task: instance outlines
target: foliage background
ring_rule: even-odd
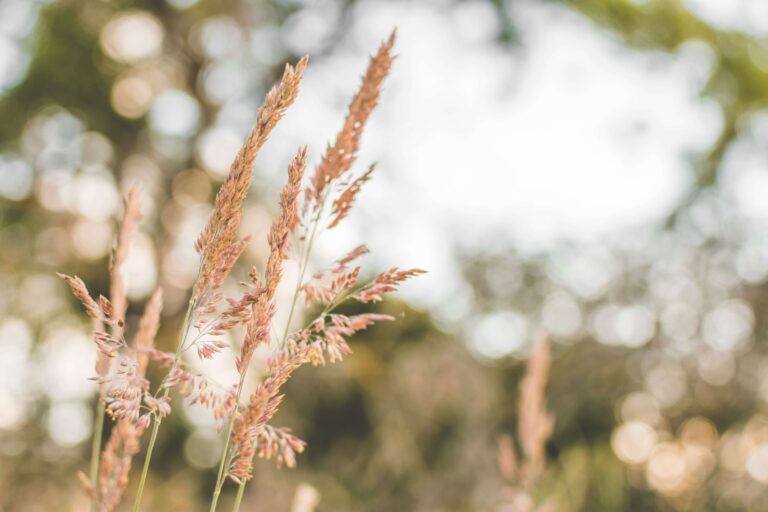
[[[250,509],[288,510],[300,483],[319,490],[321,510],[497,511],[504,485],[496,465],[496,438],[514,430],[520,365],[539,327],[552,333],[555,357],[548,399],[556,418],[548,475],[538,492],[556,497],[561,510],[765,510],[768,506],[768,365],[764,311],[768,307],[767,168],[768,8],[758,0],[577,0],[372,2],[355,0],[0,1],[0,399],[0,511],[82,510],[84,497],[73,474],[87,460],[93,396],[87,322],[53,271],[79,274],[97,294],[107,288],[107,259],[121,192],[133,181],[144,184],[147,214],[128,271],[135,315],[154,284],[162,283],[170,307],[158,343],[169,349],[196,263],[191,241],[264,92],[287,62],[308,51],[312,57],[303,96],[260,158],[244,229],[263,242],[288,154],[303,141],[318,155],[336,127],[366,55],[397,24],[401,55],[364,144],[363,160],[381,161],[375,184],[364,193],[351,227],[328,239],[321,256],[363,239],[374,248],[374,264],[418,265],[432,270],[429,280],[415,281],[381,309],[403,318],[365,333],[354,342],[355,356],[332,368],[302,370],[291,383],[281,419],[310,443],[296,470],[281,472],[262,462],[246,499]],[[148,488],[148,510],[205,510],[220,442],[206,419],[192,408],[165,423]],[[246,258],[249,264],[264,262],[264,247],[256,242]],[[209,370],[229,381],[227,360]]]

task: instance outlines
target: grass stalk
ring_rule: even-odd
[[[162,420],[159,416],[155,416],[149,444],[147,449],[137,492],[133,508],[133,512],[139,512],[149,467],[160,425]],[[190,322],[196,301],[196,297],[194,295],[189,302],[182,327],[173,362],[168,374],[171,375],[178,365],[183,346],[187,336],[190,326]],[[167,398],[170,393],[170,387],[165,387],[162,397]]]
[[[300,293],[305,274],[308,267],[309,260],[320,221],[323,208],[321,207],[313,223],[313,228],[307,243],[305,254],[302,255],[300,268],[296,286],[292,299],[289,313],[282,336],[279,342],[281,348],[286,342],[291,322]],[[238,491],[233,508],[233,512],[238,512],[240,507],[247,480],[242,480],[238,487]],[[209,512],[215,512],[215,507],[212,507]],[[230,437],[232,428],[233,421],[230,425]],[[228,435],[227,448],[229,445],[229,437]],[[223,454],[222,461],[223,461],[226,454]],[[240,387],[242,389],[242,379]],[[239,388],[238,397],[240,392]]]
[[[305,254],[302,255],[300,269],[296,287],[292,299],[288,317],[286,323],[283,334],[278,345],[283,346],[287,338],[290,326],[306,271],[310,255],[319,224],[320,211],[314,220],[313,228],[309,237]],[[224,465],[228,455],[234,422],[234,415],[230,422],[224,449],[222,453],[217,479],[216,489],[214,491],[212,502],[209,512],[215,512],[217,503],[225,480],[224,473]],[[242,480],[238,488],[238,492],[234,506],[233,511],[239,510],[240,505],[247,480]],[[242,391],[245,375],[244,371],[238,386],[237,397],[235,403],[238,404]]]
[[[105,409],[101,402],[101,394],[100,392],[97,404],[97,412],[94,424],[93,432],[92,449],[90,464],[90,471],[89,473],[91,485],[93,485],[94,493],[91,510],[95,512],[98,506],[98,497],[99,487],[97,483],[99,472],[101,449],[105,416]]]
[[[247,480],[243,480],[239,486],[238,490],[233,507],[232,512],[238,512],[242,501]]]
[[[153,423],[153,428],[150,439],[142,470],[140,481],[135,500],[133,510],[135,512],[139,512],[145,484],[153,451],[158,433],[161,420],[159,416],[156,416]]]
[[[231,443],[231,439],[236,411],[230,419],[227,431],[225,445],[223,449],[218,471],[215,487],[210,508],[210,512],[215,512],[217,505],[226,477],[225,467],[229,458],[229,454]],[[247,370],[247,365],[241,376],[237,391],[235,402],[235,409],[240,400]]]
[[[299,296],[311,253],[323,210],[325,205],[325,199],[313,221],[313,228],[307,243],[306,251],[300,261],[300,268],[296,286],[292,299],[291,304],[282,337],[281,337],[279,346],[283,346],[287,339],[290,326]]]

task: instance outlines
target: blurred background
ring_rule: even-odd
[[[515,431],[518,384],[536,331],[552,333],[553,365],[546,399],[557,421],[547,449],[550,467],[536,493],[555,497],[560,511],[768,510],[768,325],[762,320],[768,304],[768,7],[764,0],[217,0],[0,0],[0,511],[83,510],[88,502],[73,473],[87,466],[95,396],[89,322],[54,271],[80,275],[94,294],[108,290],[107,264],[122,195],[133,182],[143,185],[145,217],[126,268],[133,324],[154,287],[162,284],[167,302],[158,344],[171,351],[198,260],[192,244],[210,210],[210,202],[251,124],[262,97],[286,63],[311,54],[301,95],[258,159],[243,230],[255,237],[236,276],[266,259],[266,236],[291,154],[305,142],[315,163],[336,131],[370,53],[397,26],[399,57],[365,136],[359,165],[380,162],[347,224],[320,240],[317,267],[362,242],[369,244],[368,274],[396,265],[430,270],[378,308],[399,318],[355,337],[352,357],[331,367],[302,369],[291,382],[278,420],[310,443],[296,470],[276,470],[271,462],[258,461],[244,510],[289,510],[297,495],[318,503],[316,511],[496,511],[505,485],[497,464],[497,437]],[[161,430],[145,500],[148,510],[207,511],[221,444],[206,411],[180,405]],[[206,368],[222,382],[233,382],[232,357],[223,355]]]

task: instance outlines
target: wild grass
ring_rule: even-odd
[[[250,185],[255,159],[275,126],[295,100],[308,59],[304,57],[294,66],[286,65],[281,81],[268,92],[251,131],[215,198],[213,210],[194,247],[200,256],[199,273],[191,291],[175,352],[163,352],[153,347],[162,309],[162,290],[156,290],[146,305],[139,325],[130,342],[125,333],[126,289],[122,268],[141,217],[138,188],[131,189],[127,196],[110,269],[110,297],[93,298],[80,278],[61,274],[94,323],[92,338],[99,352],[94,379],[100,384],[89,474],[78,474],[92,502],[92,511],[110,512],[120,503],[127,488],[133,460],[139,452],[144,433],[150,432],[133,506],[134,512],[140,511],[157,437],[164,418],[172,412],[172,390],[191,402],[207,406],[226,434],[209,509],[214,512],[228,479],[238,485],[233,511],[239,510],[246,484],[252,477],[254,458],[275,459],[278,465],[293,466],[306,445],[287,428],[271,425],[283,398],[282,387],[302,365],[335,363],[351,352],[346,338],[374,323],[394,318],[372,313],[347,316],[333,312],[343,301],[378,302],[405,280],[424,272],[418,269],[384,271],[369,282],[360,282],[361,268],[355,262],[368,251],[362,244],[338,259],[331,268],[306,278],[315,241],[323,232],[334,228],[346,218],[362,187],[371,177],[373,166],[360,173],[354,169],[365,125],[377,104],[384,81],[393,64],[394,32],[371,59],[357,94],[352,98],[342,127],[309,177],[305,177],[308,157],[307,147],[299,148],[287,169],[287,181],[280,195],[279,211],[268,233],[269,256],[264,269],[252,268],[239,297],[225,298],[220,289],[251,239],[239,237],[243,206]],[[222,388],[186,367],[180,355],[193,347],[201,359],[210,359],[223,350],[235,350],[239,381],[230,388]],[[274,325],[277,311],[276,291],[282,280],[284,260],[296,257],[299,270],[284,326]],[[247,399],[242,396],[255,350],[262,348],[269,352],[264,378]],[[291,329],[299,300],[321,312],[298,329]],[[221,335],[238,327],[244,332],[241,342],[230,348],[220,340]],[[151,361],[165,370],[162,379],[153,387],[145,373]],[[108,443],[101,449],[105,414],[112,422]]]
[[[554,416],[546,410],[546,401],[545,394],[551,362],[550,346],[547,337],[542,335],[535,344],[519,388],[517,438],[521,453],[515,449],[515,443],[512,436],[508,434],[500,436],[498,441],[499,453],[499,469],[507,485],[502,492],[502,503],[497,512],[555,512],[556,508],[554,497],[546,497],[536,502],[536,488],[543,476],[546,468],[546,444],[552,434],[554,425]]]

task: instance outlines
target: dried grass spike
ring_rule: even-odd
[[[124,420],[119,420],[113,428],[109,440],[102,454],[99,481],[100,488],[98,510],[102,512],[111,512],[116,509],[127,487],[133,457],[139,450],[139,439],[143,430]]]
[[[498,439],[498,464],[500,472],[505,479],[509,482],[514,482],[517,476],[517,456],[512,437],[508,434],[503,434]]]
[[[366,245],[359,245],[342,258],[336,261],[338,268],[343,269],[350,263],[356,259],[370,252],[370,251]]]
[[[354,298],[360,302],[366,303],[369,302],[378,302],[382,300],[384,294],[392,292],[396,290],[402,282],[410,278],[426,273],[426,271],[419,269],[410,269],[402,271],[395,267],[378,275],[371,284],[356,294]]]
[[[307,62],[307,57],[303,57],[294,68],[287,64],[280,83],[273,87],[266,96],[263,106],[259,109],[254,127],[232,164],[227,178],[216,195],[213,210],[206,225],[195,243],[196,250],[202,255],[202,276],[195,293],[203,292],[210,283],[210,276],[212,269],[216,268],[221,255],[229,249],[236,237],[242,214],[242,205],[250,185],[254,162],[258,153],[274,127],[282,118],[285,112],[296,99],[302,74]]]
[[[91,499],[95,499],[96,495],[95,490],[87,475],[82,471],[77,471],[77,477],[83,487],[85,491]]]
[[[339,224],[348,214],[354,202],[357,195],[360,191],[363,184],[369,180],[375,168],[375,163],[369,167],[368,171],[361,176],[355,179],[339,196],[333,203],[332,218],[331,222],[328,227],[332,228]]]
[[[275,314],[274,296],[282,275],[282,265],[285,258],[291,227],[297,215],[297,204],[300,191],[301,182],[306,165],[307,147],[302,147],[298,151],[288,168],[288,180],[281,193],[280,205],[281,209],[279,214],[272,224],[268,238],[270,252],[265,271],[265,286],[253,306],[253,313],[248,325],[246,334],[237,363],[238,371],[243,372],[247,368],[254,350],[268,340],[272,320]]]
[[[526,458],[527,473],[525,478],[536,479],[544,469],[546,461],[545,446],[552,433],[555,418],[546,411],[546,401],[545,394],[550,364],[550,348],[546,336],[541,336],[536,343],[527,365],[526,373],[520,385],[520,392],[518,434],[523,453]]]
[[[265,273],[266,289],[273,295],[281,277],[282,262],[285,258],[287,247],[288,237],[297,223],[298,215],[298,201],[302,179],[305,171],[307,158],[307,149],[305,145],[298,150],[288,168],[288,180],[280,194],[280,213],[273,223],[268,238],[270,252]]]
[[[332,145],[328,145],[326,151],[311,180],[311,186],[306,190],[307,202],[304,208],[311,208],[314,213],[320,210],[324,202],[328,187],[332,182],[346,173],[351,167],[356,158],[360,143],[361,136],[370,114],[377,104],[383,82],[391,68],[393,57],[391,53],[395,43],[396,34],[394,30],[387,41],[382,44],[376,54],[372,57],[359,89],[350,102],[344,124]]]
[[[140,190],[139,186],[133,186],[127,194],[124,200],[124,212],[119,229],[116,244],[112,256],[110,275],[110,297],[113,311],[111,315],[116,333],[122,332],[127,306],[127,300],[125,282],[122,270],[123,265],[127,257],[139,223],[142,217],[140,209]]]
[[[155,338],[159,329],[160,315],[162,308],[162,288],[157,288],[147,303],[143,314],[139,322],[139,328],[134,339],[134,347],[137,352],[137,375],[141,376],[145,376],[149,358],[148,350],[153,348]]]
[[[77,276],[71,276],[61,273],[56,273],[56,275],[66,281],[70,287],[73,294],[83,305],[87,313],[92,319],[100,321],[103,319],[103,314],[97,302],[90,295],[84,282]]]

